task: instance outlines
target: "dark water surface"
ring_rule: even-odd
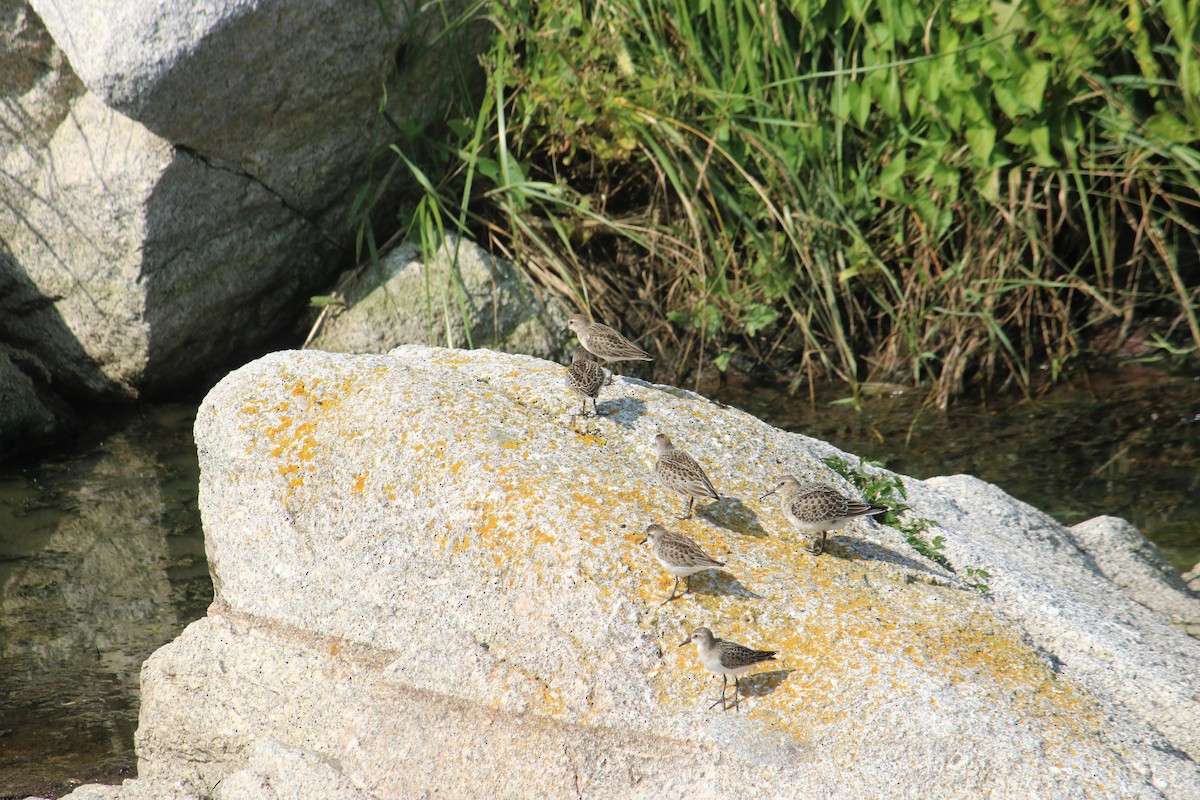
[[[196,504],[198,471],[191,431],[196,407],[173,405],[146,408],[117,422],[73,454],[47,458],[36,465],[0,467],[0,798],[64,794],[80,782],[117,782],[134,774],[133,734],[137,724],[139,669],[143,659],[204,613],[212,595]],[[1200,561],[1200,378],[1168,376],[1146,368],[1129,368],[1101,377],[1077,378],[1034,402],[1013,402],[989,408],[965,399],[947,414],[922,410],[919,393],[871,397],[858,409],[843,403],[845,389],[823,389],[813,401],[771,387],[701,386],[706,395],[744,409],[779,427],[806,433],[915,477],[965,472],[980,476],[1069,524],[1101,514],[1123,515],[1141,528],[1179,569]]]
[[[189,622],[203,615],[212,597],[197,506],[198,467],[191,432],[196,407],[172,405],[148,408],[105,423],[107,432],[68,455],[53,456],[31,466],[0,466],[0,798],[64,794],[81,782],[113,782],[135,775],[133,735],[137,725],[140,664],[155,650],[175,638]]]

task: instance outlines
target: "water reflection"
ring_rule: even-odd
[[[196,503],[198,470],[191,435],[194,406],[165,406],[143,411],[79,454],[0,472],[0,797],[64,793],[73,781],[112,780],[134,773],[133,734],[137,724],[139,673],[142,661],[202,614],[212,597]]]

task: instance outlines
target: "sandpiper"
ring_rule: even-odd
[[[715,637],[712,631],[706,627],[700,627],[695,629],[687,639],[680,643],[680,647],[692,642],[696,642],[699,660],[706,668],[715,673],[723,675],[722,696],[710,705],[710,709],[721,702],[723,710],[727,710],[726,697],[727,677],[731,675],[735,676],[735,686],[734,709],[738,709],[738,702],[740,685],[738,676],[752,669],[756,664],[774,659],[777,651],[757,650],[726,640]]]
[[[832,487],[821,483],[802,483],[795,477],[790,475],[783,478],[773,489],[762,496],[760,501],[773,494],[779,493],[782,512],[795,528],[805,532],[821,532],[821,539],[813,544],[812,552],[817,555],[823,552],[828,532],[840,527],[852,518],[877,514],[890,510],[887,506],[871,504],[845,496]]]
[[[609,363],[634,360],[652,361],[653,357],[635,345],[613,329],[605,325],[593,322],[583,315],[573,315],[568,322],[568,328],[576,333],[582,346],[588,351]]]
[[[593,413],[597,414],[596,401],[604,379],[604,370],[596,361],[594,356],[581,347],[576,347],[572,355],[572,362],[565,375],[565,384],[567,388],[582,398],[581,416],[586,416],[587,399],[591,398],[593,406]]]
[[[654,449],[657,458],[654,469],[657,477],[664,487],[688,497],[686,512],[680,519],[687,519],[691,517],[693,504],[696,497],[707,497],[717,500],[721,499],[706,474],[697,461],[684,451],[676,448],[665,434],[660,433],[655,436]]]
[[[685,595],[690,591],[690,576],[709,569],[725,567],[725,563],[717,560],[706,554],[700,546],[688,536],[670,531],[658,524],[650,524],[646,529],[646,541],[650,544],[653,555],[675,579],[671,595],[659,605],[664,605],[674,599],[680,577],[685,578]]]

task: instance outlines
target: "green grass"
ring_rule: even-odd
[[[1136,333],[1158,344],[1150,355],[1193,358],[1200,344],[1196,307],[1200,286],[1200,42],[1200,5],[1176,0],[1151,5],[1098,3],[882,0],[839,4],[734,0],[631,0],[619,3],[487,0],[446,21],[446,36],[490,25],[481,83],[460,81],[447,105],[444,130],[407,130],[393,123],[386,177],[407,180],[412,202],[398,224],[406,235],[435,243],[446,228],[466,232],[577,307],[616,324],[658,355],[658,378],[679,382],[711,366],[747,370],[761,365],[794,375],[793,390],[816,380],[901,381],[927,387],[940,407],[971,382],[1027,388],[1044,373],[1053,378],[1101,338],[1113,349]],[[362,227],[364,251],[374,247],[372,230]],[[372,194],[365,193],[360,211],[369,220]]]

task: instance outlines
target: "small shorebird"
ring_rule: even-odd
[[[687,519],[691,517],[693,504],[696,497],[707,497],[717,500],[721,499],[706,474],[697,461],[684,451],[676,448],[665,434],[660,433],[655,436],[654,447],[656,459],[654,470],[659,481],[668,489],[688,497],[685,515],[679,519]]]
[[[652,361],[654,358],[608,326],[590,321],[586,316],[576,314],[568,320],[568,328],[576,333],[582,346],[589,352],[609,363],[621,361]]]
[[[659,605],[664,605],[674,599],[680,577],[685,579],[685,595],[690,591],[690,576],[709,569],[725,567],[726,564],[707,555],[699,545],[688,536],[670,531],[657,524],[650,524],[646,530],[646,541],[650,544],[653,555],[675,579],[671,595]]]
[[[722,676],[723,680],[721,697],[710,705],[710,709],[721,702],[723,710],[727,710],[726,698],[727,678],[732,674],[735,678],[734,709],[738,708],[739,688],[739,676],[763,661],[774,660],[777,651],[755,650],[733,642],[715,637],[712,631],[706,627],[700,627],[695,629],[687,639],[680,643],[680,647],[692,642],[696,642],[699,660],[707,669]]]
[[[811,533],[821,532],[821,539],[813,544],[812,552],[817,555],[823,552],[828,531],[838,529],[852,518],[877,514],[890,510],[887,506],[871,504],[845,496],[832,487],[821,483],[801,483],[795,476],[786,476],[773,489],[762,496],[760,501],[773,494],[779,493],[782,513],[799,531]]]
[[[565,384],[568,389],[582,398],[581,416],[586,416],[587,399],[591,398],[593,406],[593,415],[598,414],[595,403],[604,380],[604,370],[596,361],[594,356],[581,347],[576,347],[572,355],[572,362],[565,375]]]

